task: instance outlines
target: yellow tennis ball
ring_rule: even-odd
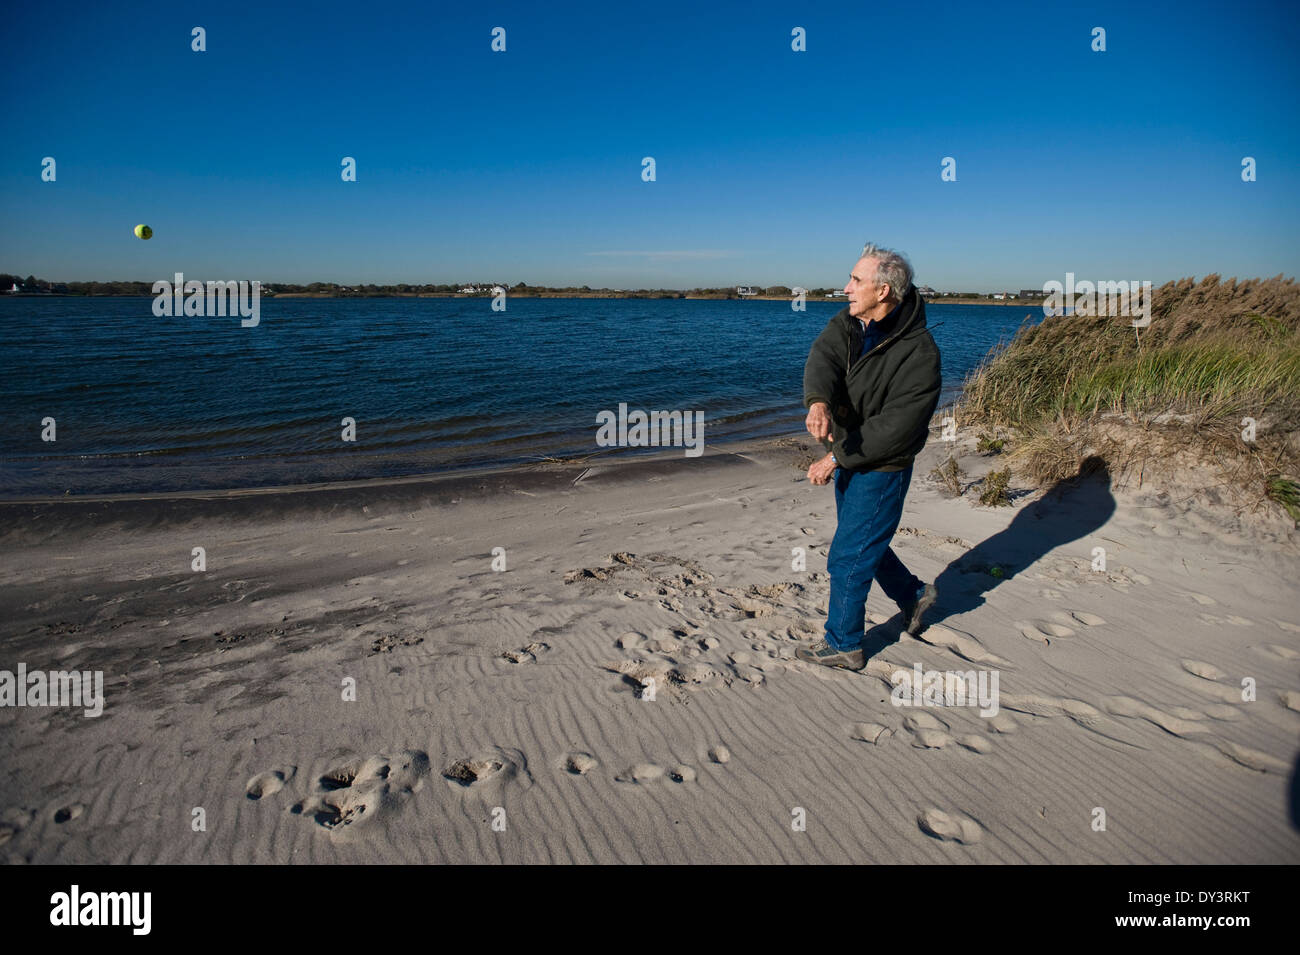
[[[145,240],[150,239],[153,233],[152,229],[148,225],[142,224],[138,224],[134,229],[134,234],[139,238]]]

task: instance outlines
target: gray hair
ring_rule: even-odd
[[[875,281],[879,284],[887,284],[890,289],[890,300],[897,302],[902,300],[913,283],[913,271],[911,265],[901,253],[880,247],[869,242],[864,245],[860,258],[870,258],[876,261],[876,272]]]

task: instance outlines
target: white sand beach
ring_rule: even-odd
[[[1293,529],[1206,516],[1158,485],[1111,490],[1103,476],[1016,496],[1012,507],[988,508],[948,496],[926,476],[947,451],[934,437],[917,462],[895,550],[916,574],[939,583],[940,599],[919,639],[901,633],[900,614],[876,587],[869,598],[874,656],[861,673],[815,667],[793,659],[796,642],[820,635],[828,589],[824,558],[835,525],[833,490],[806,482],[795,438],[645,460],[292,491],[0,505],[3,669],[103,671],[106,702],[99,718],[72,707],[0,707],[0,855],[12,863],[487,862],[1300,863],[1293,785],[1300,718],[1300,538]],[[896,671],[997,671],[998,714],[966,706],[896,707],[890,700]],[[191,571],[193,547],[206,548],[206,571]],[[975,474],[982,460],[966,445],[963,466]],[[1095,547],[1105,548],[1106,570],[1093,570]],[[806,549],[806,570],[792,569],[796,548]]]

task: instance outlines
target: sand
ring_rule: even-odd
[[[895,550],[914,572],[939,584],[941,600],[919,640],[901,632],[901,615],[876,587],[869,596],[871,663],[857,674],[795,661],[796,642],[820,636],[828,590],[824,556],[835,526],[832,490],[807,483],[791,439],[646,459],[279,492],[0,504],[1,668],[102,670],[106,702],[99,718],[72,707],[0,707],[0,857],[12,863],[759,862],[910,863],[1294,863],[1300,860],[1293,781],[1300,718],[1300,549],[1295,532],[1265,534],[1185,508],[1158,488],[1111,490],[1102,476],[1014,496],[1012,507],[990,508],[947,495],[927,474],[948,450],[935,439],[917,462]],[[997,715],[964,705],[894,706],[897,672],[997,671]],[[207,569],[191,570],[193,548],[202,546]],[[962,447],[967,470],[990,465]]]

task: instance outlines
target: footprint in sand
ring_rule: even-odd
[[[946,731],[950,728],[931,714],[922,711],[910,714],[904,720],[904,728],[913,734],[914,740],[912,744],[916,748],[939,749],[953,741],[953,737]]]
[[[786,627],[782,627],[768,631],[742,630],[741,634],[746,640],[757,641],[766,637],[771,637],[775,639],[784,639],[797,642],[813,639],[821,635],[823,631],[810,623],[801,623]]]
[[[947,813],[938,809],[926,809],[918,815],[917,822],[923,832],[942,841],[953,841],[965,845],[971,845],[980,841],[983,831],[981,825],[972,819]]]
[[[1242,702],[1240,687],[1218,682],[1223,679],[1228,679],[1228,675],[1209,664],[1202,661],[1181,660],[1182,669],[1204,681],[1193,684],[1197,691],[1218,701],[1217,705],[1207,708],[1206,715],[1221,720],[1233,720],[1239,718],[1239,714],[1235,712],[1235,707],[1227,704],[1238,704]]]
[[[1140,745],[1136,742],[1125,738],[1117,725],[1107,720],[1105,714],[1086,702],[1062,697],[1055,697],[1032,694],[1021,695],[1002,692],[1000,696],[1000,705],[1004,709],[1041,717],[1052,717],[1065,716],[1083,728],[1107,738],[1131,745]],[[1000,713],[989,722],[994,725],[1003,714]],[[992,725],[990,729],[994,731],[1007,732]]]
[[[1200,721],[1200,714],[1195,711],[1183,708],[1182,715],[1174,715],[1132,698],[1121,696],[1105,697],[1101,702],[1104,709],[1112,715],[1147,720],[1169,734],[1184,738],[1207,732],[1206,728]]]
[[[271,771],[261,773],[253,777],[246,783],[245,791],[247,799],[255,801],[279,792],[283,789],[286,779],[292,777],[295,769],[291,767],[287,772]]]
[[[381,754],[366,758],[354,757],[338,760],[318,778],[317,791],[290,808],[290,813],[309,817],[336,837],[349,837],[357,831],[365,831],[377,820],[387,818],[399,811],[413,793],[419,790],[430,771],[428,755],[421,751],[402,751],[391,757]]]
[[[1050,637],[1066,638],[1074,636],[1076,631],[1064,625],[1045,620],[1035,620],[1029,623],[1018,621],[1014,624],[1019,627],[1021,634],[1030,639],[1050,644]]]
[[[1204,740],[1214,747],[1222,754],[1240,765],[1256,771],[1284,775],[1291,771],[1290,764],[1260,751],[1237,745],[1221,739]]]
[[[679,652],[682,646],[682,640],[688,636],[685,630],[680,629],[656,628],[643,645],[644,649],[657,653],[672,654]]]
[[[886,738],[893,734],[893,729],[877,723],[854,723],[849,736],[853,739],[871,743],[875,745],[881,745]]]
[[[1186,708],[1179,708],[1178,714],[1165,713],[1154,707],[1128,697],[1109,697],[1102,701],[1104,708],[1116,715],[1147,720],[1171,735],[1210,746],[1231,760],[1245,767],[1256,771],[1283,774],[1290,770],[1289,764],[1266,753],[1230,742],[1217,736],[1202,722],[1189,718],[1200,714]]]
[[[616,777],[616,781],[640,784],[646,784],[661,779],[665,774],[663,768],[650,763],[640,763],[634,765]]]
[[[988,729],[991,733],[1010,734],[1014,733],[1018,731],[1018,722],[1008,713],[1000,712],[987,720]]]
[[[472,788],[514,779],[520,769],[515,760],[502,753],[490,753],[479,756],[458,759],[443,770],[442,776],[454,787],[463,788]]]
[[[917,639],[934,646],[949,650],[964,659],[974,663],[995,667],[1009,667],[1008,663],[988,650],[970,634],[938,624],[931,624],[917,635]]]
[[[1188,673],[1209,681],[1218,681],[1226,678],[1227,674],[1210,664],[1200,661],[1185,659],[1180,661],[1183,669]]]
[[[505,765],[502,761],[490,758],[483,759],[466,759],[458,760],[444,771],[444,777],[462,786],[470,786],[489,779],[502,771]]]
[[[616,642],[616,646],[622,649],[638,649],[643,647],[648,639],[644,634],[634,631],[629,631],[620,636]]]
[[[678,765],[668,772],[668,775],[671,780],[678,783],[687,783],[695,781],[697,777],[696,771],[691,767],[683,765]]]
[[[1274,644],[1263,644],[1255,649],[1267,655],[1276,657],[1287,660],[1294,660],[1300,657],[1300,653],[1288,647]]]
[[[986,737],[980,736],[976,734],[967,734],[956,738],[957,743],[967,749],[980,754],[985,754],[991,752],[994,748],[992,742]]]
[[[537,662],[538,655],[550,649],[549,645],[543,642],[531,642],[525,647],[515,650],[507,650],[502,653],[503,658],[515,664],[530,662]]]
[[[1190,598],[1202,606],[1214,606],[1218,602],[1206,595],[1194,592],[1180,591],[1175,591],[1178,595]]]
[[[373,656],[383,653],[392,653],[395,648],[402,647],[413,647],[424,643],[424,637],[413,634],[408,634],[404,636],[397,634],[384,633],[372,641],[369,654]]]
[[[1071,620],[1086,627],[1106,625],[1106,621],[1098,615],[1082,611],[1073,611],[1067,611],[1068,617],[1064,614],[1056,614],[1057,618],[1068,623]]]
[[[36,818],[37,814],[36,810],[29,810],[18,807],[11,807],[0,813],[0,845],[4,844],[24,829]]]
[[[576,752],[568,755],[564,761],[563,767],[565,771],[573,775],[583,776],[600,764],[591,754],[584,752]]]
[[[1048,635],[1042,632],[1037,628],[1022,621],[1013,622],[1018,628],[1021,635],[1028,639],[1041,643],[1045,645],[1050,645],[1051,641]]]
[[[84,813],[85,809],[84,805],[78,803],[74,803],[67,806],[62,807],[55,811],[52,816],[53,821],[57,824],[62,824],[78,818]]]

